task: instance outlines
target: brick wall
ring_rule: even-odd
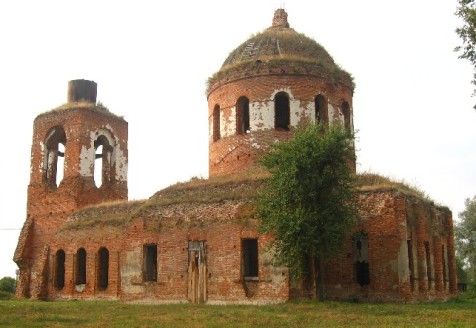
[[[264,74],[239,78],[232,74],[215,83],[208,96],[209,112],[209,172],[211,176],[219,174],[234,173],[246,170],[254,165],[258,154],[272,142],[289,138],[292,134],[287,131],[275,131],[274,126],[274,97],[279,92],[285,92],[289,96],[290,106],[290,126],[295,127],[306,120],[315,121],[315,97],[320,94],[325,97],[328,107],[328,119],[330,124],[344,121],[344,116],[340,107],[343,101],[352,104],[352,89],[343,83],[330,83],[328,79],[313,75],[281,73],[279,74]],[[243,96],[249,98],[250,132],[242,135],[237,134],[236,124],[237,120],[236,106],[238,99]],[[213,112],[217,104],[220,108],[220,139],[214,141],[213,134]]]
[[[326,265],[325,277],[326,293],[328,298],[333,299],[379,301],[406,301],[444,299],[454,296],[456,292],[455,282],[456,278],[455,272],[450,269],[454,264],[453,255],[455,249],[451,247],[452,233],[447,227],[452,226],[451,214],[447,208],[440,208],[423,200],[392,190],[382,190],[361,193],[359,199],[361,220],[352,233],[362,231],[368,235],[368,245],[370,280],[370,284],[362,286],[357,283],[354,262],[354,250],[351,237],[346,241],[343,255],[329,261]],[[425,241],[430,241],[430,280],[428,280],[425,247]],[[413,245],[413,272],[410,272],[408,244]],[[441,245],[445,245],[446,253],[446,264],[444,269]],[[446,282],[443,281],[443,269],[446,273]]]
[[[189,241],[205,241],[206,267],[206,302],[210,304],[224,304],[231,303],[258,304],[279,302],[313,295],[308,284],[290,280],[287,268],[274,266],[269,248],[273,236],[258,234],[258,221],[252,217],[247,201],[229,200],[162,203],[150,201],[128,202],[86,208],[69,215],[62,226],[51,237],[44,268],[44,297],[51,299],[117,299],[142,302],[188,302],[190,298],[189,271]],[[361,192],[358,198],[361,219],[349,235],[341,254],[324,262],[323,284],[326,298],[337,300],[394,301],[441,300],[456,295],[456,290],[450,212],[413,196],[392,189]],[[356,279],[354,233],[366,233],[368,244],[369,284],[361,286]],[[256,238],[258,242],[258,276],[256,280],[246,281],[243,276],[243,239]],[[144,281],[144,245],[157,245],[157,281]],[[101,246],[109,250],[108,288],[102,292],[98,287],[98,253]],[[87,255],[87,281],[85,286],[75,286],[75,260],[79,248],[85,248]],[[54,285],[55,257],[59,249],[65,251],[65,287],[59,291]],[[426,268],[426,255],[416,250],[430,240],[431,278],[428,284]],[[414,240],[414,279],[411,278],[407,245],[409,240]],[[184,187],[175,197],[182,199],[202,191]],[[227,189],[221,186],[212,192],[222,193]],[[421,237],[415,237],[415,231],[425,231]],[[447,254],[443,262],[442,244]],[[40,250],[35,260],[39,262],[42,256]],[[32,274],[32,280],[42,278]]]

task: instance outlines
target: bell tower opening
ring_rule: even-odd
[[[107,184],[111,182],[111,176],[112,174],[111,169],[111,165],[113,148],[108,139],[105,135],[100,135],[94,143],[95,150],[94,173],[94,179],[96,187],[100,188],[103,184]]]
[[[44,182],[50,186],[54,187],[58,187],[64,176],[64,162],[66,139],[66,135],[64,129],[60,126],[56,126],[51,129],[47,135],[45,142],[44,172]]]

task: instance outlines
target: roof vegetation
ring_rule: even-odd
[[[63,227],[63,230],[74,230],[102,226],[110,226],[125,227],[135,218],[152,218],[160,221],[159,212],[168,206],[194,204],[210,205],[231,202],[240,202],[245,205],[240,211],[246,214],[249,219],[250,210],[249,205],[256,196],[258,191],[270,174],[263,170],[258,168],[250,171],[238,174],[215,176],[208,179],[195,177],[186,182],[180,182],[159,191],[147,200],[111,202],[90,206],[73,213]],[[413,196],[426,202],[433,203],[422,190],[403,181],[395,181],[388,177],[368,172],[357,175],[357,188],[362,192],[397,191],[409,196]],[[200,222],[204,224],[205,218],[192,218]]]
[[[66,103],[51,110],[42,113],[38,115],[38,117],[50,113],[59,113],[67,110],[82,109],[87,109],[93,111],[113,117],[123,119],[123,117],[110,112],[108,108],[100,102],[96,104],[85,101],[81,101],[79,102],[72,102]]]
[[[424,200],[432,202],[428,195],[417,186],[410,184],[403,180],[398,181],[389,177],[369,172],[365,172],[357,175],[357,186],[360,191],[375,191],[392,190],[396,190],[401,192],[407,195],[413,196]]]
[[[211,91],[210,88],[223,77],[246,72],[247,75],[256,74],[272,74],[274,69],[281,68],[285,65],[292,69],[285,72],[289,74],[307,74],[321,76],[326,78],[333,82],[339,81],[347,85],[353,89],[354,85],[353,80],[351,75],[336,64],[325,48],[309,37],[290,28],[283,28],[271,27],[260,33],[253,35],[247,40],[230,53],[219,71],[209,78],[207,82],[207,93]]]

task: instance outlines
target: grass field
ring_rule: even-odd
[[[444,303],[398,304],[368,304],[337,302],[304,302],[262,306],[219,306],[186,304],[164,305],[145,305],[100,301],[72,301],[50,302],[19,300],[8,300],[0,301],[0,327],[476,327],[476,298],[461,298]]]

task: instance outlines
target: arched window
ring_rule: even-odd
[[[328,124],[328,113],[327,102],[324,96],[323,95],[319,95],[315,97],[315,119],[316,123],[326,125]]]
[[[82,285],[86,284],[86,251],[84,248],[80,248],[77,252],[76,257],[76,268],[75,273],[76,271],[75,284],[78,285]]]
[[[280,92],[276,94],[274,101],[275,105],[275,129],[280,130],[289,130],[290,124],[290,103],[288,95],[284,92]]]
[[[247,134],[250,129],[249,103],[249,99],[243,96],[238,99],[236,106],[236,130],[237,134]]]
[[[216,105],[213,111],[213,141],[216,141],[220,139],[220,106],[218,105]]]
[[[106,290],[108,286],[108,281],[109,259],[109,251],[105,248],[103,247],[99,249],[98,256],[98,289],[101,290]]]
[[[57,187],[63,178],[64,172],[64,160],[66,141],[66,135],[64,129],[60,126],[56,126],[49,131],[45,140],[44,174],[44,181],[50,186]]]
[[[54,285],[57,290],[61,290],[64,288],[65,276],[65,253],[63,250],[59,250],[56,252],[55,271]]]
[[[94,143],[95,151],[94,176],[94,180],[97,187],[99,187],[104,184],[107,184],[111,182],[111,160],[113,148],[108,139],[105,135],[100,135]]]
[[[368,246],[368,235],[364,232],[358,232],[353,235],[352,239],[353,243],[354,261],[354,269],[356,280],[361,286],[368,285],[370,282],[369,261]]]
[[[344,117],[344,126],[346,130],[350,132],[351,128],[351,123],[350,108],[349,103],[345,101],[343,101],[341,107],[342,113]]]

